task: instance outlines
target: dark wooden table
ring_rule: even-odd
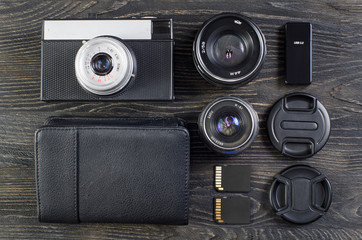
[[[286,1],[242,1],[238,0],[218,1],[185,1],[181,0],[167,1],[68,1],[16,1],[0,2],[0,228],[0,238],[69,239],[102,239],[125,238],[152,239],[353,239],[362,239],[362,61],[362,2],[357,0],[335,1]],[[37,219],[33,144],[34,132],[50,115],[124,116],[141,117],[176,116],[188,120],[191,137],[190,222],[188,226],[172,226],[117,224],[40,224]],[[40,56],[41,22],[43,18],[85,18],[89,12],[98,13],[100,17],[135,17],[151,16],[172,17],[174,21],[175,49],[174,55],[176,100],[172,102],[155,103],[147,102],[87,102],[58,102],[46,103],[40,101]],[[264,66],[257,78],[245,86],[232,90],[219,88],[209,84],[197,73],[192,60],[192,45],[196,31],[205,20],[220,12],[238,12],[251,18],[259,25],[266,37],[268,52]],[[330,114],[332,127],[330,139],[322,151],[313,157],[305,160],[294,160],[283,156],[274,149],[268,139],[265,123],[268,112],[273,103],[286,94],[297,91],[307,92],[316,96],[325,106]],[[290,224],[273,214],[268,199],[268,190],[274,175],[287,166],[300,163],[308,164],[322,171],[329,178],[334,192],[333,201],[328,213],[316,222],[302,226]],[[251,147],[239,155],[230,157],[218,156],[208,150],[198,136],[196,121],[203,106],[218,96],[235,95],[252,103],[260,118],[260,133]],[[251,193],[233,195],[251,197],[251,225],[225,226],[214,224],[212,197],[231,195],[217,193],[213,187],[213,165],[223,163],[252,165],[251,184]],[[313,83],[308,86],[285,86],[284,81],[284,38],[283,25],[289,21],[310,21],[313,25]]]

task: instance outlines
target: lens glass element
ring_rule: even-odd
[[[247,52],[248,48],[246,48],[246,45],[242,38],[234,34],[225,34],[227,35],[223,35],[214,43],[214,47],[213,49],[214,53],[213,55],[217,63],[223,67],[232,67],[236,66],[242,62],[247,56]]]
[[[218,132],[224,136],[232,136],[238,133],[240,130],[241,121],[239,117],[235,115],[231,115],[227,114],[220,117],[217,122],[217,126]]]
[[[105,53],[98,53],[91,59],[91,63],[93,71],[98,75],[102,76],[106,75],[111,71],[113,67],[112,62],[112,57]]]

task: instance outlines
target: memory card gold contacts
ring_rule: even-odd
[[[214,218],[217,224],[246,224],[250,223],[250,202],[249,198],[243,197],[218,197],[214,199]]]

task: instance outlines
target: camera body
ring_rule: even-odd
[[[173,84],[173,50],[174,44],[172,19],[144,19],[114,19],[54,20],[44,20],[43,25],[41,60],[41,100],[48,101],[56,100],[85,101],[148,100],[174,100]]]

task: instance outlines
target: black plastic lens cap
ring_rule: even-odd
[[[330,133],[330,119],[327,111],[323,105],[312,95],[304,93],[294,93],[285,96],[274,105],[269,115],[267,125],[269,137],[275,148],[285,155],[296,158],[306,158],[313,155],[323,148],[329,137]]]
[[[326,177],[316,169],[306,165],[295,165],[284,170],[276,176],[271,186],[269,196],[270,202],[277,215],[281,216],[288,221],[299,224],[306,224],[315,221],[326,213],[330,206],[332,199],[332,192],[330,184]]]

